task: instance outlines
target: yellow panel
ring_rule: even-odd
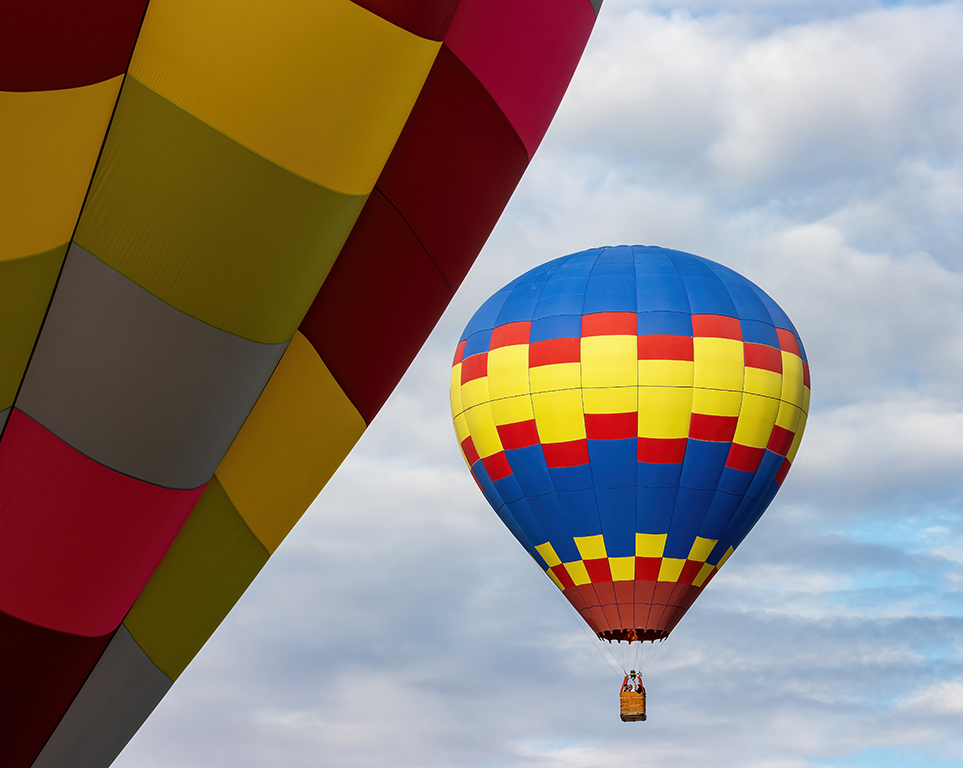
[[[289,341],[310,306],[364,205],[366,197],[337,194],[291,173],[250,152],[128,76],[75,238],[79,245],[172,306],[218,328],[265,344]]]
[[[759,448],[765,448],[770,438],[780,405],[780,401],[758,395],[744,394],[733,442],[743,445]]]
[[[692,412],[701,414],[723,416],[738,416],[741,407],[742,397],[742,391],[733,392],[721,390],[707,389],[697,389],[693,390]]]
[[[780,397],[782,386],[782,374],[758,368],[746,367],[743,388],[745,392],[766,396],[776,399]]]
[[[801,413],[793,441],[787,454],[787,458],[791,463],[795,457],[802,439],[807,419],[807,413]]]
[[[463,410],[467,410],[486,403],[490,400],[488,379],[484,376],[469,381],[461,385],[461,400]]]
[[[716,567],[705,563],[693,581],[693,586],[697,587],[701,587]]]
[[[730,546],[721,558],[716,566],[717,569],[721,568],[727,561],[734,551],[734,547]]]
[[[718,338],[697,337],[693,339],[694,345],[694,386],[699,387],[742,391],[743,386],[744,362],[743,342],[737,340]]]
[[[694,368],[694,363],[690,361],[660,360],[639,360],[638,365],[638,382],[640,386],[677,386],[691,387],[693,382]]]
[[[464,440],[470,436],[470,432],[467,420],[464,414],[462,413],[453,418],[453,422],[456,435],[459,445],[464,442]]]
[[[64,245],[50,251],[25,258],[0,261],[0,410],[5,410],[12,405],[31,354],[68,246]]]
[[[440,43],[422,39],[370,13],[349,0],[277,0],[269,4],[256,0],[154,0],[149,6],[130,67],[131,74],[184,109],[263,156],[308,179],[349,195],[370,192],[409,114],[440,47]]]
[[[705,562],[717,542],[718,541],[697,536],[690,550],[688,557],[689,560]]]
[[[534,419],[534,413],[531,395],[522,396],[490,401],[490,407],[496,424],[503,425]]]
[[[613,581],[632,581],[635,577],[635,557],[608,557]]]
[[[123,622],[134,639],[158,668],[172,680],[176,679],[193,658],[237,601],[268,559],[268,553],[241,519],[215,478],[210,483],[170,548]]]
[[[499,347],[489,352],[487,365],[490,395],[492,399],[524,394],[529,394],[528,345],[513,345],[505,347]]]
[[[674,438],[683,438],[688,435],[692,403],[693,392],[692,388],[674,387],[639,387],[638,433],[640,437],[667,439]]]
[[[775,424],[785,429],[796,433],[799,422],[803,414],[801,410],[797,407],[781,401]]]
[[[241,516],[269,552],[273,552],[324,486],[365,430],[365,423],[305,337],[296,333],[269,382],[217,470],[216,474]]]
[[[550,542],[535,546],[536,551],[540,554],[550,568],[559,565],[561,561]]]
[[[579,363],[562,363],[550,365],[532,367],[529,373],[531,392],[541,392],[577,388],[581,387],[581,371]]]
[[[667,538],[667,534],[652,534],[636,533],[636,557],[662,557],[664,551]]]
[[[492,411],[488,404],[483,404],[466,410],[465,414],[471,436],[476,450],[481,458],[489,457],[503,450],[494,420]]]
[[[583,560],[593,559],[598,559],[607,557],[604,540],[602,534],[590,536],[580,537],[574,537],[574,541]]]
[[[593,336],[581,338],[582,387],[593,387],[635,386],[637,382],[638,342],[636,336]]]
[[[576,561],[564,564],[566,569],[576,586],[580,586],[586,584],[591,583],[591,580],[583,561]]]
[[[581,390],[568,390],[564,391],[540,393],[532,396],[538,434],[543,443],[562,442],[584,439],[586,434],[582,409]]]
[[[639,392],[637,386],[625,387],[585,388],[582,393],[584,413],[601,414],[632,413],[637,411],[638,406]]]
[[[804,385],[802,361],[797,355],[783,351],[782,355],[783,365],[783,385],[780,397],[783,401],[802,407],[804,398]]]
[[[0,93],[0,207],[3,223],[3,236],[0,240],[0,261],[49,251],[68,241],[73,233],[119,90],[123,75],[100,83],[62,90]]]
[[[663,558],[658,576],[658,581],[673,582],[678,582],[680,575],[687,560],[680,558]]]
[[[450,382],[450,403],[452,416],[453,418],[463,411],[461,388],[460,377],[461,379],[461,363],[452,367]]]

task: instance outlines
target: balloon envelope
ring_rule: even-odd
[[[694,255],[656,247],[622,246],[579,252],[533,269],[492,296],[471,319],[458,345],[452,370],[451,403],[456,435],[475,480],[498,515],[599,636],[611,640],[664,639],[767,508],[785,478],[802,438],[810,396],[809,370],[801,340],[786,314],[760,288],[730,269]]]

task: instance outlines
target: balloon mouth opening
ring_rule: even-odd
[[[602,631],[597,634],[599,638],[610,642],[615,641],[621,642],[650,641],[662,640],[668,636],[668,631],[652,629],[619,629]]]

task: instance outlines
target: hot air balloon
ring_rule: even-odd
[[[802,342],[788,317],[764,291],[732,270],[698,256],[658,247],[621,246],[593,249],[551,261],[514,280],[484,303],[468,324],[457,347],[452,370],[451,404],[456,436],[473,477],[502,521],[601,640],[640,643],[664,640],[759,519],[785,479],[802,437],[810,396],[809,368]]]
[[[109,765],[211,634],[350,450],[397,383],[479,252],[550,123],[593,27],[600,0],[90,0],[37,0],[0,7],[0,621],[0,760],[4,768],[98,768]]]

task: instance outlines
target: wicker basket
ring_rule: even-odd
[[[646,696],[643,688],[642,692],[629,691],[620,693],[621,714],[621,718],[623,722],[646,721]]]

